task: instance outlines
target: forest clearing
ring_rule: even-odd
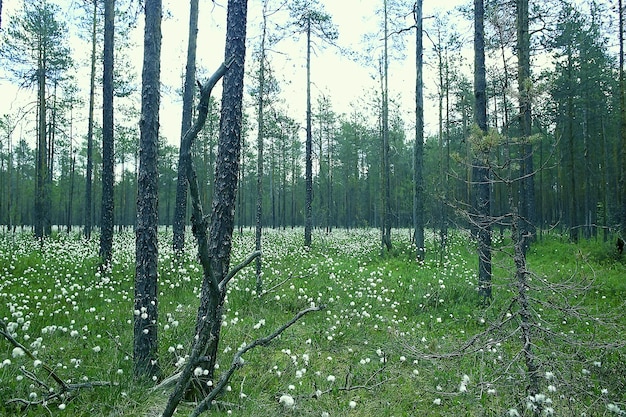
[[[394,416],[496,416],[531,415],[525,388],[528,382],[516,320],[506,323],[507,311],[515,316],[520,308],[513,303],[515,282],[508,239],[494,242],[494,298],[488,307],[481,306],[477,291],[475,246],[464,233],[453,233],[447,254],[438,254],[432,235],[428,236],[428,257],[421,265],[413,259],[408,230],[394,232],[395,256],[380,257],[378,229],[337,230],[330,234],[314,233],[315,244],[309,251],[301,247],[302,229],[264,231],[264,275],[267,291],[255,295],[255,268],[247,268],[231,281],[224,309],[218,374],[228,368],[235,352],[246,343],[269,334],[311,303],[324,306],[323,310],[308,314],[269,344],[245,353],[245,365],[234,373],[223,393],[216,400],[214,415],[261,416],[364,416],[372,414]],[[41,245],[28,233],[3,234],[0,240],[0,296],[7,302],[0,306],[0,316],[15,339],[36,355],[37,360],[17,354],[7,339],[0,341],[0,405],[3,415],[154,416],[161,414],[168,392],[153,389],[157,382],[139,383],[132,378],[132,346],[134,233],[115,234],[111,271],[98,272],[98,244],[86,241],[78,234],[57,233]],[[528,254],[535,325],[533,332],[544,401],[543,415],[574,416],[621,415],[626,407],[626,317],[623,313],[626,265],[611,243],[584,241],[575,246],[559,235],[546,235]],[[192,248],[177,258],[171,249],[171,234],[160,232],[158,356],[163,378],[176,374],[190,348],[202,276]],[[18,398],[35,403],[46,399],[47,388],[60,389],[41,366],[48,365],[66,383],[85,383],[85,387],[18,412],[23,407]],[[234,234],[233,257],[236,263],[254,249],[254,233]],[[294,400],[292,405],[278,402],[287,395]],[[106,386],[87,387],[94,381],[108,382]],[[458,349],[476,337],[475,342],[462,352]],[[178,415],[187,415],[182,404]],[[476,336],[489,329],[487,337]]]

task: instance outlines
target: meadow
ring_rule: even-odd
[[[310,305],[322,305],[323,310],[308,314],[266,346],[258,347],[244,355],[245,365],[235,373],[211,412],[215,415],[258,416],[522,416],[526,415],[591,416],[626,415],[626,321],[623,312],[626,289],[626,263],[618,256],[612,243],[593,240],[574,245],[557,235],[545,236],[528,252],[529,288],[533,328],[532,351],[538,367],[534,374],[540,381],[538,394],[528,396],[529,373],[520,337],[515,275],[508,238],[495,236],[493,298],[488,305],[481,303],[476,290],[477,263],[474,245],[466,232],[452,232],[445,253],[440,253],[431,234],[425,262],[414,261],[408,230],[393,231],[394,250],[381,257],[379,230],[336,230],[329,234],[315,233],[311,250],[302,248],[303,230],[264,230],[263,271],[264,293],[256,294],[254,266],[246,268],[231,281],[225,307],[217,374],[228,367],[235,352],[243,345],[269,334]],[[159,416],[169,392],[156,386],[159,381],[135,381],[132,376],[133,290],[135,242],[132,230],[115,235],[113,261],[109,270],[98,270],[98,238],[86,241],[78,234],[57,233],[41,244],[28,233],[0,234],[0,317],[8,334],[28,350],[18,349],[5,338],[0,339],[0,416]],[[188,239],[184,255],[173,255],[170,232],[162,230],[159,237],[159,358],[163,379],[177,372],[189,351],[199,299],[201,276],[193,240]],[[244,259],[254,248],[253,230],[234,234],[233,264]],[[46,370],[51,368],[69,389],[60,396],[49,396],[60,388]],[[176,415],[188,415],[193,405],[183,404]]]

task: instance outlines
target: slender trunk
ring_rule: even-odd
[[[620,185],[621,197],[621,208],[620,212],[621,216],[621,230],[622,236],[626,236],[626,79],[624,79],[624,5],[622,0],[618,0],[619,22],[619,93],[620,115],[620,125],[621,165]]]
[[[423,49],[422,6],[423,0],[417,0],[414,7],[414,15],[416,26],[416,114],[415,135],[414,158],[414,175],[415,179],[414,190],[413,212],[414,222],[414,240],[416,247],[416,256],[418,261],[423,261],[425,257],[424,226],[424,175],[423,171],[424,147],[424,115],[423,92]]]
[[[529,383],[526,389],[529,396],[533,396],[540,392],[540,383],[541,379],[536,357],[533,350],[533,328],[532,311],[528,294],[529,278],[529,273],[526,264],[526,256],[523,247],[524,242],[519,228],[523,226],[520,224],[526,220],[520,218],[511,200],[511,205],[513,209],[512,235],[514,240],[514,259],[516,270],[517,299],[519,306],[520,326],[522,346],[522,352],[526,366],[527,375]]]
[[[115,0],[105,0],[104,40],[103,92],[102,164],[102,194],[101,217],[100,256],[105,264],[110,262],[112,256],[114,201],[114,129],[113,96],[114,32]]]
[[[183,97],[183,107],[181,129],[181,139],[192,124],[193,102],[195,87],[196,57],[198,24],[198,0],[190,0],[190,7],[189,30],[188,36],[187,59]],[[187,180],[185,174],[186,161],[183,160],[182,147],[181,145],[178,162],[176,197],[174,218],[173,225],[173,249],[178,252],[183,250],[184,246],[184,236],[186,220],[187,204]]]
[[[144,54],[142,77],[142,106],[140,124],[140,160],[138,184],[136,241],[136,256],[134,338],[134,373],[136,377],[157,377],[160,371],[157,361],[158,343],[157,335],[158,321],[157,287],[158,275],[157,271],[158,249],[157,227],[158,223],[158,144],[160,85],[161,29],[161,0],[145,0],[145,11]]]
[[[46,86],[43,45],[40,45],[37,76],[38,82],[38,139],[37,154],[36,177],[35,208],[34,206],[35,218],[35,236],[38,238],[43,238],[45,233],[45,210],[47,174],[48,171],[46,162],[47,158],[46,129],[46,93],[45,95]]]
[[[265,9],[267,2],[264,3],[262,34],[260,51],[259,86],[257,109],[257,172],[257,179],[256,184],[257,188],[255,221],[256,225],[255,234],[255,247],[258,252],[262,249],[262,216],[263,212],[262,208],[263,196],[263,158],[264,136],[264,105],[265,83],[265,51],[266,29],[267,19],[265,13]],[[257,294],[261,294],[263,288],[262,279],[262,260],[259,256],[256,260],[256,288]]]
[[[478,242],[479,274],[479,293],[484,300],[491,299],[491,241],[490,212],[490,169],[488,165],[488,156],[489,150],[477,149],[478,156],[475,160],[473,172],[473,181],[476,191],[476,223]],[[484,33],[484,7],[483,0],[474,0],[475,14],[474,50],[475,54],[474,69],[475,121],[483,135],[487,135],[486,86],[486,79]]]
[[[387,0],[384,0],[384,40],[383,63],[382,126],[382,161],[383,189],[382,196],[383,200],[382,209],[382,222],[381,226],[382,232],[382,247],[388,251],[392,250],[391,233],[391,191],[389,151],[389,121],[388,98],[388,21]]]
[[[535,234],[534,204],[535,206],[534,185],[533,147],[530,141],[532,124],[531,119],[531,87],[532,83],[530,71],[530,41],[528,7],[528,0],[517,0],[517,42],[518,64],[519,112],[520,123],[523,137],[522,142],[522,164],[521,199],[520,206],[523,223],[520,229],[522,248],[526,252]]]
[[[91,52],[90,87],[89,107],[88,116],[87,149],[86,176],[84,216],[84,232],[85,238],[90,239],[92,228],[92,202],[93,194],[92,190],[93,180],[93,135],[94,113],[95,87],[96,55],[97,14],[97,2],[94,1],[94,6],[92,20],[92,47]]]
[[[305,220],[304,243],[306,247],[311,247],[312,231],[312,207],[313,195],[312,172],[312,134],[311,111],[311,82],[310,78],[311,62],[311,16],[307,16],[307,26],[306,30],[307,38],[307,96],[306,123],[306,136],[305,171]]]

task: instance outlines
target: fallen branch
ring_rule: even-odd
[[[33,372],[29,371],[24,367],[19,368],[26,378],[32,381],[40,387],[46,394],[43,398],[33,401],[20,398],[16,398],[7,400],[6,404],[21,404],[24,406],[44,405],[53,400],[63,398],[67,395],[75,391],[85,388],[93,388],[99,386],[110,386],[112,383],[105,381],[97,381],[74,384],[68,383],[58,376],[54,370],[48,365],[37,358],[31,351],[18,341],[10,334],[4,321],[0,319],[0,336],[4,337],[15,348],[20,349],[30,360],[41,362],[41,367],[46,371],[47,375],[60,387],[56,390],[37,377]]]
[[[226,372],[222,374],[219,380],[212,391],[201,401],[191,415],[191,417],[196,417],[211,407],[213,401],[226,385],[236,369],[242,367],[244,363],[242,356],[247,352],[252,349],[259,346],[264,346],[282,333],[305,315],[311,312],[320,310],[324,308],[323,306],[313,306],[299,312],[289,321],[268,336],[258,339],[238,350],[233,357],[230,368]]]

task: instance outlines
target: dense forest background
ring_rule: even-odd
[[[510,203],[522,192],[524,153],[529,142],[532,149],[534,199],[528,217],[541,230],[558,229],[575,239],[605,233],[620,224],[621,209],[620,182],[621,163],[618,5],[616,1],[530,1],[531,85],[525,86],[532,100],[531,141],[522,141],[516,47],[515,5],[506,1],[486,1],[485,8],[488,125],[490,132],[488,155],[494,174],[490,190],[493,218],[511,211]],[[96,115],[88,130],[86,124],[90,93],[76,74],[88,73],[92,60],[102,60],[103,10],[89,2],[36,1],[11,15],[2,16],[2,85],[20,86],[20,97],[30,96],[31,101],[11,101],[0,121],[0,224],[10,229],[34,226],[38,170],[44,166],[51,198],[45,211],[50,224],[66,230],[101,221],[102,123],[100,117],[101,65],[93,66]],[[372,67],[373,87],[365,87],[361,96],[346,111],[333,105],[342,92],[313,90],[312,115],[313,163],[313,225],[322,229],[381,226],[383,100],[384,96],[380,27],[383,19],[380,10],[372,9],[372,35],[362,40],[363,51],[355,51],[342,44],[342,34],[351,28],[338,26],[339,38],[315,47]],[[424,147],[425,227],[441,230],[468,223],[462,211],[472,205],[471,172],[474,99],[471,62],[471,16],[470,4],[424,17],[424,58],[429,76],[425,78],[426,110],[431,119]],[[305,221],[304,114],[293,113],[291,82],[272,64],[290,51],[282,47],[295,31],[289,28],[288,12],[275,5],[279,12],[268,14],[268,42],[263,53],[253,18],[248,39],[248,52],[252,57],[247,65],[240,177],[236,214],[238,227],[252,227],[256,224],[258,100],[260,62],[264,67],[263,160],[263,226],[277,228],[301,226]],[[135,225],[138,163],[139,78],[131,55],[138,47],[132,44],[139,10],[134,2],[116,2],[115,100],[114,223],[121,228]],[[415,109],[405,105],[414,96],[414,84],[389,92],[390,208],[393,227],[411,227],[413,219]],[[37,48],[35,33],[16,33],[16,21],[34,16],[45,5],[60,38],[41,49],[53,58],[45,86],[45,106],[35,105],[37,65],[27,55]],[[193,155],[205,208],[212,193],[219,120],[219,102],[211,99],[207,122],[194,146]],[[413,2],[389,1],[390,60],[414,71]],[[179,138],[161,137],[159,149],[159,224],[170,227],[174,216]],[[313,54],[313,82],[343,69],[316,66]],[[93,168],[88,168],[88,133],[93,135]],[[45,143],[45,163],[37,164],[41,143]],[[45,114],[45,142],[40,140],[42,110]],[[11,46],[17,39],[26,53],[20,56]],[[260,4],[251,4],[250,15],[262,13]],[[88,169],[92,169],[92,185],[87,185]],[[180,88],[168,86],[175,96]],[[216,7],[207,2],[200,7]]]

